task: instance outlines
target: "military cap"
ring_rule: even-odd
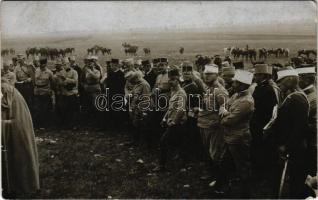
[[[45,57],[41,57],[39,61],[40,65],[46,65],[47,63],[47,58]]]
[[[203,72],[204,74],[215,73],[219,73],[219,70],[217,65],[213,64],[207,64],[209,65],[205,65],[205,68]]]
[[[70,57],[69,58],[70,61],[75,61],[75,56],[72,56]]]
[[[119,64],[119,59],[113,59],[112,57],[111,62],[113,64]]]
[[[175,67],[171,68],[168,72],[168,75],[169,77],[174,76],[180,76],[179,69]]]
[[[249,85],[251,85],[253,80],[253,73],[250,72],[245,70],[243,70],[239,69],[235,71],[235,75],[233,79],[235,81],[236,81]]]
[[[159,62],[162,63],[168,63],[168,59],[166,58],[159,58]]]
[[[93,60],[97,60],[96,61],[98,60],[98,56],[93,56],[95,55],[91,56],[92,61]]]
[[[153,58],[153,63],[156,64],[160,62],[160,59],[159,58],[155,58],[154,60]]]
[[[235,68],[233,67],[223,67],[222,70],[223,75],[235,75]]]
[[[189,61],[185,61],[184,63],[183,61],[181,68],[182,66],[182,72],[189,72],[193,71],[193,64]]]
[[[277,72],[277,81],[278,81],[286,77],[294,76],[298,77],[298,73],[293,67],[289,66],[287,67],[282,69],[278,71]]]
[[[144,60],[144,62],[143,60],[141,64],[144,66],[145,65],[150,65],[151,64],[149,60]]]
[[[225,67],[230,67],[230,63],[227,61],[223,62],[222,61],[222,66]]]
[[[17,57],[18,60],[23,59],[26,57],[22,54],[18,54]]]
[[[244,64],[241,60],[241,62],[237,62],[233,63],[233,65],[235,68],[236,69],[244,69]]]
[[[304,64],[300,65],[300,66],[296,68],[296,70],[298,73],[299,74],[315,74],[316,72],[316,66],[313,64]]]
[[[253,73],[258,74],[267,74],[272,75],[272,67],[266,64],[256,64],[255,67],[255,72]]]

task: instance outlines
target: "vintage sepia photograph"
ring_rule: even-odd
[[[0,2],[1,74],[1,197],[6,199],[316,199],[317,193],[317,1],[2,1]]]

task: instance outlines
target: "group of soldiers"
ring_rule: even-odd
[[[223,194],[234,176],[240,189],[239,197],[245,198],[250,197],[251,179],[256,173],[261,179],[270,177],[273,188],[273,194],[278,195],[282,170],[279,160],[288,160],[289,190],[291,198],[305,198],[308,194],[305,182],[307,175],[316,176],[317,157],[316,124],[316,66],[304,64],[297,66],[286,66],[275,72],[270,64],[256,64],[249,71],[243,67],[234,67],[230,60],[223,62],[212,62],[199,67],[186,60],[180,65],[169,65],[168,58],[157,58],[152,60],[136,60],[132,58],[123,60],[112,59],[103,66],[99,64],[97,56],[90,56],[84,59],[84,66],[80,68],[73,56],[56,62],[54,69],[48,69],[48,59],[43,57],[34,60],[33,65],[27,65],[24,55],[19,55],[10,62],[4,62],[1,75],[21,93],[30,108],[36,128],[47,127],[49,112],[55,111],[58,125],[62,127],[73,128],[79,123],[77,114],[83,113],[85,123],[95,126],[105,126],[120,130],[125,122],[129,122],[135,143],[160,144],[159,164],[152,170],[159,172],[167,170],[167,162],[172,150],[176,150],[181,158],[186,161],[191,154],[199,155],[212,166],[216,181],[213,187],[216,193]]]

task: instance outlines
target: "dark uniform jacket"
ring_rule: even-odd
[[[109,72],[108,77],[106,83],[108,89],[109,87],[109,92],[110,96],[112,96],[116,94],[124,94],[124,90],[126,81],[124,77],[124,72],[120,70],[119,70],[115,72],[111,71]]]
[[[191,80],[192,81],[184,81],[181,86],[185,91],[187,95],[187,109],[191,110],[192,109],[199,106],[199,97],[197,97],[197,95],[201,95],[202,97],[202,94],[199,89],[197,85]]]
[[[308,120],[309,104],[305,94],[299,91],[295,91],[288,95],[283,101],[278,111],[277,118],[275,122],[274,127],[278,145],[281,146],[283,145],[286,146],[287,152],[293,152],[304,148],[306,144],[307,132],[303,131],[308,129]]]
[[[144,78],[149,84],[151,89],[153,89],[154,86],[157,78],[157,74],[151,69],[151,71],[146,73],[145,74]]]
[[[273,108],[278,102],[279,98],[278,94],[278,90],[277,86],[274,85],[269,82],[269,80],[267,80],[262,83],[256,86],[256,87],[253,94],[254,104],[255,109],[252,117],[250,123],[250,127],[252,135],[252,136],[256,136],[258,137],[262,135],[263,129],[265,125],[269,122],[272,116]]]

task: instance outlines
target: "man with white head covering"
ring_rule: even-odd
[[[260,174],[268,175],[267,172],[271,172],[274,158],[275,150],[272,138],[268,137],[266,139],[263,139],[263,128],[268,124],[272,117],[274,106],[278,105],[280,100],[279,89],[277,85],[273,82],[272,77],[272,67],[266,64],[255,64],[255,70],[254,77],[257,85],[252,95],[254,100],[255,108],[253,115],[250,122],[250,128],[252,136],[251,149],[251,156],[253,167],[253,172],[257,173],[254,175],[262,175]]]
[[[309,174],[312,176],[316,176],[317,170],[317,100],[316,77],[316,67],[313,65],[303,65],[296,69],[299,75],[299,85],[302,90],[307,96],[307,98],[309,102],[310,108],[309,112],[309,116],[308,143],[308,148],[309,156],[308,154],[309,161],[308,165],[310,169],[309,170]]]
[[[221,117],[221,124],[224,129],[224,138],[228,152],[233,159],[236,169],[236,173],[240,179],[239,185],[240,191],[239,198],[249,198],[249,175],[250,171],[249,167],[250,163],[249,157],[251,136],[249,128],[249,121],[253,113],[254,109],[254,101],[248,89],[252,83],[253,78],[253,74],[247,71],[243,70],[236,70],[235,75],[233,79],[233,88],[236,92],[229,100],[225,106],[221,108],[219,113]],[[227,172],[223,172],[221,176],[226,176]],[[225,170],[225,167],[220,168]]]
[[[228,94],[226,90],[218,81],[218,76],[219,70],[217,65],[213,64],[204,65],[206,66],[203,72],[203,78],[206,85],[205,92],[203,95],[202,100],[198,114],[197,124],[200,129],[201,138],[203,147],[205,154],[206,159],[211,160],[217,163],[221,160],[224,153],[223,150],[225,148],[221,147],[224,146],[223,138],[220,128],[219,130],[220,124],[219,125],[220,118],[218,112],[221,107],[225,104],[228,98]]]
[[[289,182],[289,198],[302,199],[306,197],[305,192],[305,183],[308,167],[307,162],[304,162],[307,152],[307,144],[308,132],[304,130],[308,130],[308,115],[310,106],[307,97],[305,93],[299,89],[299,76],[297,71],[291,67],[287,67],[277,72],[277,81],[283,95],[282,102],[277,113],[277,118],[273,126],[273,130],[275,131],[276,140],[279,152],[281,157],[287,157],[289,160],[288,168]]]

